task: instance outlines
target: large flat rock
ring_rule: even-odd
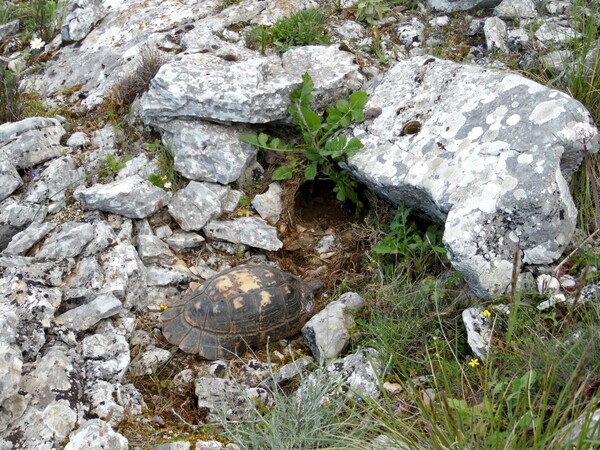
[[[179,60],[163,65],[151,83],[150,89],[142,98],[140,115],[147,124],[159,125],[175,118],[200,119],[223,122],[264,123],[285,119],[288,115],[289,93],[300,84],[304,72],[309,72],[315,84],[315,96],[317,104],[326,105],[333,99],[338,99],[361,87],[363,80],[353,54],[340,50],[335,46],[308,46],[290,50],[281,57],[275,56],[266,57],[244,51],[233,50],[229,53],[192,53],[183,55]]]
[[[365,146],[349,162],[349,171],[395,205],[404,204],[432,220],[445,223],[444,241],[450,260],[478,295],[485,296],[504,291],[510,283],[514,254],[520,252],[524,264],[547,264],[559,258],[574,232],[577,213],[564,177],[575,171],[583,158],[583,144],[576,139],[573,129],[577,123],[593,124],[590,114],[579,102],[564,94],[512,73],[489,70],[424,56],[400,62],[393,66],[371,93],[367,108],[382,108],[379,116],[354,130]],[[596,141],[588,143],[589,151],[597,151],[598,146]]]

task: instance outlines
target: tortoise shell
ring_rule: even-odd
[[[318,288],[276,268],[265,265],[240,265],[220,273],[206,281],[202,286],[179,302],[167,308],[161,315],[163,334],[168,341],[185,352],[197,354],[206,359],[229,359],[242,354],[250,347],[256,347],[266,344],[268,340],[275,341],[298,333],[311,315],[314,308],[314,291]]]

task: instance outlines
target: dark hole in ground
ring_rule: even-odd
[[[336,194],[333,190],[335,186],[334,182],[328,179],[320,180],[307,181],[300,187],[295,198],[294,209],[295,214],[298,220],[312,226],[320,226],[326,228],[356,221],[355,210],[355,205],[349,201],[342,202],[337,200]]]
[[[306,279],[317,278],[323,281],[327,288],[331,288],[343,281],[348,281],[362,274],[362,268],[368,243],[362,225],[369,204],[363,192],[358,193],[365,206],[359,215],[355,214],[355,205],[349,201],[339,202],[334,191],[335,183],[330,180],[315,180],[306,182],[297,189],[284,225],[280,229],[285,247],[277,255],[280,267]],[[329,249],[324,241],[332,241]]]

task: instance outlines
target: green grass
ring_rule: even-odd
[[[330,38],[325,31],[325,16],[323,12],[317,9],[308,9],[294,13],[288,17],[277,21],[274,25],[269,27],[261,25],[253,28],[249,37],[249,44],[254,47],[258,47],[263,54],[266,52],[267,47],[275,48],[278,52],[282,53],[293,47],[309,45],[324,45],[328,43]]]
[[[219,424],[224,430],[224,435],[227,439],[236,443],[244,450],[276,449],[281,450],[298,450],[328,448],[336,448],[344,436],[351,436],[357,433],[356,425],[360,418],[360,411],[355,404],[351,406],[346,405],[340,400],[333,399],[332,393],[338,390],[339,386],[324,378],[316,382],[305,383],[301,399],[294,393],[287,393],[281,388],[276,386],[272,392],[275,406],[271,408],[266,407],[259,402],[246,398],[250,409],[247,417],[236,423],[227,420],[224,408],[220,413]]]

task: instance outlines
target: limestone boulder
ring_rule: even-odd
[[[144,218],[153,214],[167,203],[169,196],[165,191],[138,176],[134,175],[108,184],[97,184],[89,188],[77,190],[74,195],[82,204],[85,210],[98,210],[122,215],[131,218]]]
[[[215,182],[223,184],[228,184],[237,180],[242,174],[245,168],[255,159],[257,152],[256,148],[240,142],[239,137],[250,132],[240,127],[234,127],[212,123],[201,120],[173,120],[166,122],[160,122],[160,128],[164,131],[163,140],[173,148],[174,168],[185,177],[191,180]]]
[[[78,429],[73,431],[69,436],[69,440],[65,447],[65,450],[73,450],[85,448],[94,448],[118,450],[125,450],[129,449],[128,440],[122,435],[114,431],[110,424],[100,419],[92,419],[84,422]]]
[[[32,168],[38,164],[60,155],[63,148],[59,141],[66,132],[57,119],[38,117],[31,117],[17,122],[10,122],[0,125],[0,158],[4,158],[17,168]]]
[[[84,167],[79,167],[75,158],[70,155],[66,155],[55,159],[37,173],[33,183],[28,183],[23,196],[23,200],[33,203],[42,204],[48,203],[49,209],[49,213],[54,213],[61,209],[65,206],[67,194],[85,183],[86,176]]]
[[[510,284],[514,255],[518,253],[523,264],[548,264],[559,258],[574,233],[577,213],[565,179],[575,171],[583,158],[583,145],[575,135],[576,124],[591,125],[593,119],[582,104],[565,94],[548,88],[513,73],[485,69],[424,56],[397,62],[370,93],[368,108],[381,108],[381,115],[355,128],[354,133],[365,145],[349,162],[347,167],[353,175],[395,205],[403,204],[430,220],[445,223],[444,242],[451,262],[479,296],[487,296],[504,291]],[[597,139],[587,143],[588,151],[595,152],[598,148]]]
[[[176,61],[163,65],[151,83],[149,91],[142,97],[140,114],[146,123],[157,125],[174,118],[192,118],[225,122],[264,123],[286,119],[289,102],[289,92],[300,84],[303,73],[309,72],[315,84],[314,94],[317,107],[322,107],[361,88],[363,80],[353,54],[340,50],[335,46],[308,46],[289,50],[282,57],[239,54],[216,55],[209,53],[196,53],[186,54]]]
[[[271,251],[276,251],[282,248],[283,244],[278,238],[276,228],[270,225],[260,217],[253,216],[251,217],[240,217],[233,220],[216,221],[211,221],[202,229],[207,237],[211,239],[227,241],[237,245],[242,244]]]
[[[186,187],[175,194],[169,205],[169,212],[183,230],[187,231],[196,230],[201,230],[211,218],[219,216],[223,212],[222,201],[227,194],[228,188],[221,186],[214,186],[218,189],[211,189],[208,183],[202,183],[191,181]]]
[[[61,259],[74,257],[80,254],[83,249],[93,238],[94,228],[92,224],[81,222],[67,222],[61,226],[55,231],[48,236],[36,254],[36,258],[42,258]]]

